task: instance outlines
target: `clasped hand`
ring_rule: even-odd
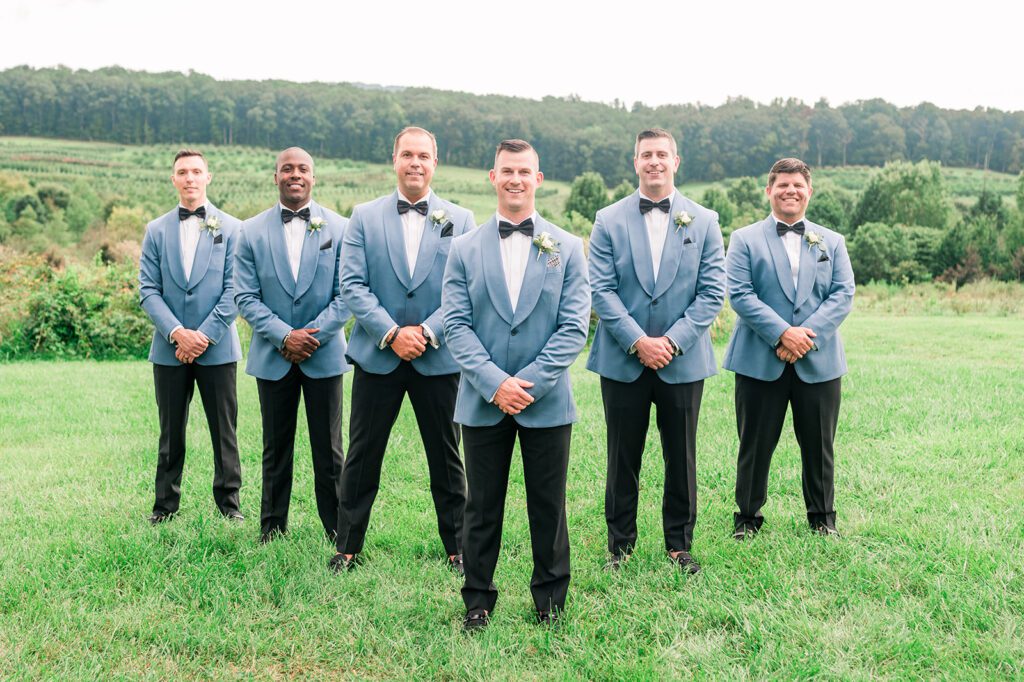
[[[171,335],[176,345],[175,356],[179,362],[190,364],[204,352],[209,345],[210,341],[206,335],[199,331],[182,328],[178,329]]]
[[[792,364],[801,359],[815,346],[813,340],[817,334],[811,329],[806,327],[789,327],[782,335],[776,350],[777,356],[785,362]]]
[[[644,336],[637,340],[634,345],[638,358],[643,365],[654,370],[658,370],[668,365],[675,356],[674,348],[668,338],[664,336],[655,338]]]
[[[300,363],[309,358],[313,353],[319,347],[320,343],[313,335],[319,332],[320,328],[305,328],[292,330],[288,336],[280,352],[289,362],[296,363]]]
[[[391,349],[404,361],[410,361],[421,356],[426,350],[428,340],[424,334],[421,326],[417,325],[408,325],[397,330],[396,335],[391,345]]]
[[[514,377],[508,377],[499,387],[493,399],[493,403],[507,415],[517,415],[535,400],[525,389],[533,388],[533,382]]]

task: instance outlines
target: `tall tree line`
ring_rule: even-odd
[[[792,99],[761,104],[739,97],[718,106],[684,104],[655,107],[585,102],[576,97],[531,99],[414,88],[377,88],[350,84],[298,83],[283,81],[219,81],[200,73],[147,73],[112,67],[93,71],[53,68],[16,67],[0,72],[0,134],[53,137],[130,143],[242,144],[275,148],[300,144],[316,154],[378,162],[388,160],[393,134],[404,125],[420,125],[437,133],[442,162],[469,167],[488,168],[498,139],[522,136],[537,146],[547,176],[568,181],[584,171],[598,171],[611,185],[632,177],[632,138],[640,128],[664,126],[681,138],[682,180],[716,180],[728,177],[763,175],[777,157],[797,155],[818,166],[880,165],[893,160],[934,160],[948,166],[974,167],[1016,173],[1024,167],[1024,112],[1005,112],[993,109],[949,110],[928,103],[901,108],[877,98],[832,107],[825,99],[811,105]]]

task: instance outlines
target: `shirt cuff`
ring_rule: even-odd
[[[383,351],[387,346],[387,340],[395,330],[399,329],[398,325],[394,325],[384,334],[379,343],[378,348]]]
[[[430,328],[426,323],[423,323],[420,325],[425,335],[428,339],[431,345],[435,349],[439,349],[439,343],[436,336]]]
[[[637,352],[636,345],[638,341],[645,337],[642,335],[636,338],[633,343],[629,346],[628,353],[630,355],[635,355]]]
[[[681,349],[671,337],[666,336],[669,342],[673,349],[673,353],[675,356],[679,356],[683,354],[683,352]]]
[[[184,329],[183,325],[179,324],[170,331],[168,335],[168,342],[172,344],[172,345],[176,345],[172,337],[175,332],[180,329]]]

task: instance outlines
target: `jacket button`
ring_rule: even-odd
[[[189,296],[193,295],[193,290],[188,290],[187,293],[188,297]]]
[[[513,328],[511,331],[511,335],[515,336],[516,335],[518,334],[518,328]]]
[[[414,293],[412,292],[408,292],[407,294],[407,298],[411,298],[410,299],[414,297]]]
[[[660,300],[656,299],[652,302],[652,305],[658,305],[659,301]]]
[[[301,303],[301,299],[296,299],[294,302],[295,305],[300,305]]]

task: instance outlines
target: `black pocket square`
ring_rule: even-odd
[[[688,237],[687,237],[684,242],[684,245],[688,244],[692,244],[694,242]]]
[[[454,226],[452,222],[447,222],[442,228],[440,235],[441,238],[450,237],[453,235],[453,230]]]
[[[214,238],[213,242],[216,246],[216,244],[221,244],[223,241],[223,235],[219,234]]]
[[[830,260],[826,253],[822,253],[817,262],[826,262]]]
[[[320,250],[324,250],[328,249],[332,247],[333,241],[334,240],[330,239],[327,242],[320,246]]]

